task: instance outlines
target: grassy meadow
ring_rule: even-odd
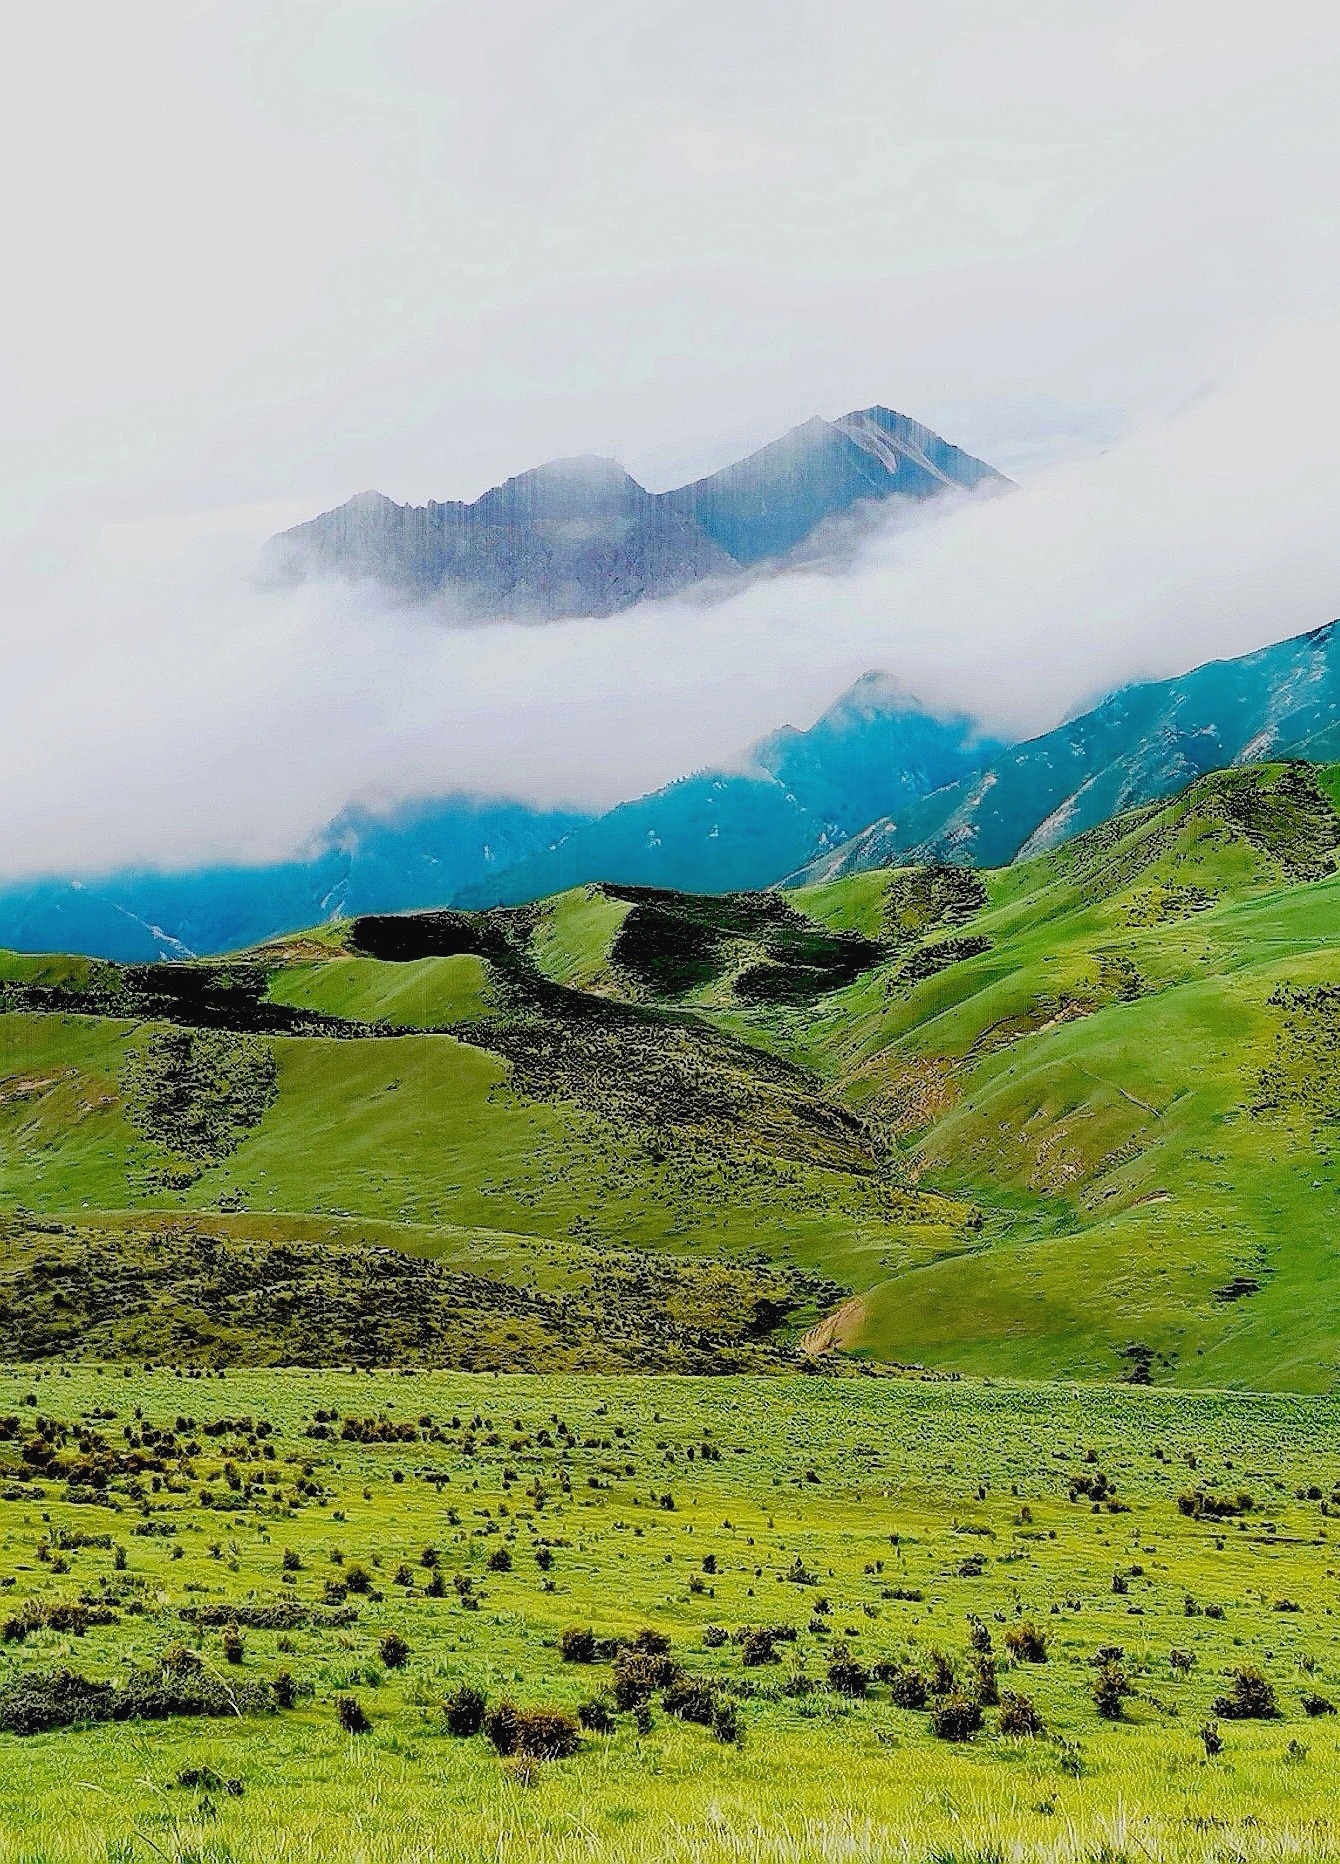
[[[25,1701],[20,1679],[66,1667],[99,1681],[195,1660],[225,1697],[215,1713],[0,1734],[0,1856],[8,1860],[200,1859],[869,1860],[1332,1858],[1340,1854],[1334,1792],[1340,1683],[1332,1509],[1340,1458],[1333,1401],[883,1379],[630,1379],[313,1371],[203,1375],[89,1366],[0,1374],[0,1411],[15,1419],[0,1510],[0,1725]],[[444,1707],[464,1685],[525,1709],[601,1705],[564,1759],[500,1755],[485,1734],[452,1735]],[[658,1632],[707,1724],[677,1717],[665,1682],[616,1701],[618,1661],[564,1661],[571,1627],[615,1644]],[[1275,1713],[1243,1720],[1214,1707],[1241,1670],[1267,1679]],[[957,1741],[932,1731],[937,1707],[977,1697],[982,1728]],[[94,1606],[83,1633],[33,1621],[81,1598]],[[255,1709],[251,1696],[284,1671],[295,1706]],[[1001,1715],[1025,1696],[1035,1733],[1000,1733]],[[369,1726],[346,1733],[338,1698],[353,1698]],[[1109,1720],[1094,1698],[1107,1678]]]
[[[1228,771],[992,874],[939,865],[866,872],[791,891],[706,897],[593,885],[527,907],[337,921],[220,961],[144,966],[0,953],[0,1864],[250,1864],[254,1860],[744,1864],[1113,1864],[1340,1859],[1337,1607],[1340,1080],[1340,767]]]

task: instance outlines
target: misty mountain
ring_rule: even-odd
[[[982,768],[884,814],[844,845],[821,853],[797,878],[815,881],[903,860],[933,860],[992,867],[1046,850],[1126,809],[1169,795],[1212,769],[1288,757],[1324,762],[1340,756],[1340,621],[1238,658],[1205,664],[1178,678],[1123,687],[1090,711],[1050,732],[1002,751]]]
[[[739,772],[698,772],[573,829],[548,848],[463,890],[455,902],[466,907],[515,903],[590,881],[603,880],[706,892],[766,887],[817,852],[843,843],[856,825],[868,820],[875,798],[900,798],[905,805],[978,769],[1001,748],[965,717],[937,718],[927,713],[887,675],[873,672],[864,676],[807,731],[786,727],[753,746]]]
[[[235,949],[346,913],[392,911],[441,902],[494,869],[509,869],[587,819],[571,813],[535,810],[522,803],[453,796],[403,807],[385,818],[357,808],[346,811],[317,838],[307,858],[268,865],[207,867],[173,873],[145,870],[82,878],[49,878],[0,886],[0,944],[14,949],[72,951],[127,961],[206,954]]]
[[[462,617],[565,617],[609,614],[708,580],[731,580],[757,565],[781,560],[825,525],[893,501],[914,504],[950,490],[968,491],[987,481],[1008,484],[1001,474],[903,415],[877,406],[829,422],[816,417],[739,462],[675,491],[651,494],[613,460],[591,457],[553,461],[515,476],[473,501],[401,505],[371,490],[271,540],[266,559],[275,573],[295,579],[313,573],[372,580],[413,602],[433,602]]]

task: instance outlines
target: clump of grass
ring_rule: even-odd
[[[1276,1718],[1279,1712],[1274,1687],[1258,1668],[1246,1667],[1235,1671],[1229,1692],[1215,1697],[1211,1705],[1212,1714],[1222,1719],[1245,1720],[1250,1719],[1263,1720]]]
[[[337,1721],[342,1729],[350,1735],[360,1735],[369,1731],[372,1725],[361,1704],[354,1695],[342,1693],[336,1696],[333,1705]]]
[[[974,1697],[955,1692],[944,1696],[933,1707],[930,1717],[931,1731],[937,1738],[952,1742],[964,1742],[969,1740],[984,1726],[981,1706]]]
[[[1048,1637],[1032,1620],[1024,1619],[1007,1630],[1004,1641],[1008,1652],[1018,1661],[1040,1664],[1048,1660]]]
[[[1016,1736],[1037,1736],[1044,1733],[1043,1721],[1031,1698],[1021,1693],[1005,1692],[1001,1699],[998,1727],[1000,1734]]]
[[[448,1731],[452,1736],[469,1737],[479,1732],[482,1726],[487,1704],[486,1694],[471,1685],[462,1683],[454,1688],[443,1701],[443,1711]]]

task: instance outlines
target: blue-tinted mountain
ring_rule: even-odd
[[[128,961],[226,952],[346,913],[393,911],[448,901],[460,889],[495,870],[508,869],[588,819],[569,812],[542,811],[514,802],[454,796],[408,806],[386,817],[349,809],[316,839],[308,858],[258,866],[218,866],[171,873],[143,869],[81,878],[55,877],[0,886],[0,945],[13,949],[71,951]]]
[[[400,505],[375,491],[365,492],[272,540],[266,554],[280,575],[332,574],[375,581],[406,599],[465,617],[604,615],[711,580],[728,582],[761,563],[781,560],[820,528],[890,501],[915,504],[941,493],[970,491],[987,481],[1008,484],[999,473],[905,416],[877,406],[828,422],[817,417],[734,465],[669,493],[651,494],[613,460],[589,457],[554,461],[511,478],[474,501]]]
[[[1123,687],[1090,711],[1050,732],[1004,750],[980,769],[884,813],[844,846],[828,849],[806,867],[803,878],[811,881],[914,858],[993,867],[1046,849],[1129,808],[1172,794],[1211,769],[1291,757],[1320,762],[1340,758],[1340,623],[1334,623],[1238,658],[1207,663],[1178,678]]]
[[[468,906],[514,903],[594,880],[707,892],[766,887],[814,854],[842,843],[884,797],[910,807],[919,797],[978,769],[1001,748],[965,717],[938,718],[925,711],[886,675],[870,672],[848,691],[807,731],[786,727],[752,746],[741,770],[698,772],[573,829],[553,845],[461,892],[456,903]]]

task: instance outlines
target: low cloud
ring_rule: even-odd
[[[286,856],[352,799],[376,805],[458,789],[598,808],[705,764],[732,762],[751,739],[784,722],[805,725],[862,670],[885,667],[931,707],[968,711],[1009,736],[1044,730],[1118,682],[1169,674],[1321,624],[1340,608],[1340,400],[1333,328],[1308,326],[1284,333],[1166,420],[1145,425],[1095,456],[1044,472],[1011,495],[950,506],[914,525],[877,529],[842,570],[820,567],[756,583],[720,602],[653,603],[614,619],[459,629],[338,582],[268,590],[255,580],[256,546],[275,514],[225,514],[183,536],[142,526],[85,537],[30,535],[0,571],[7,596],[0,703],[0,780],[12,804],[0,822],[0,872],[10,875]]]

